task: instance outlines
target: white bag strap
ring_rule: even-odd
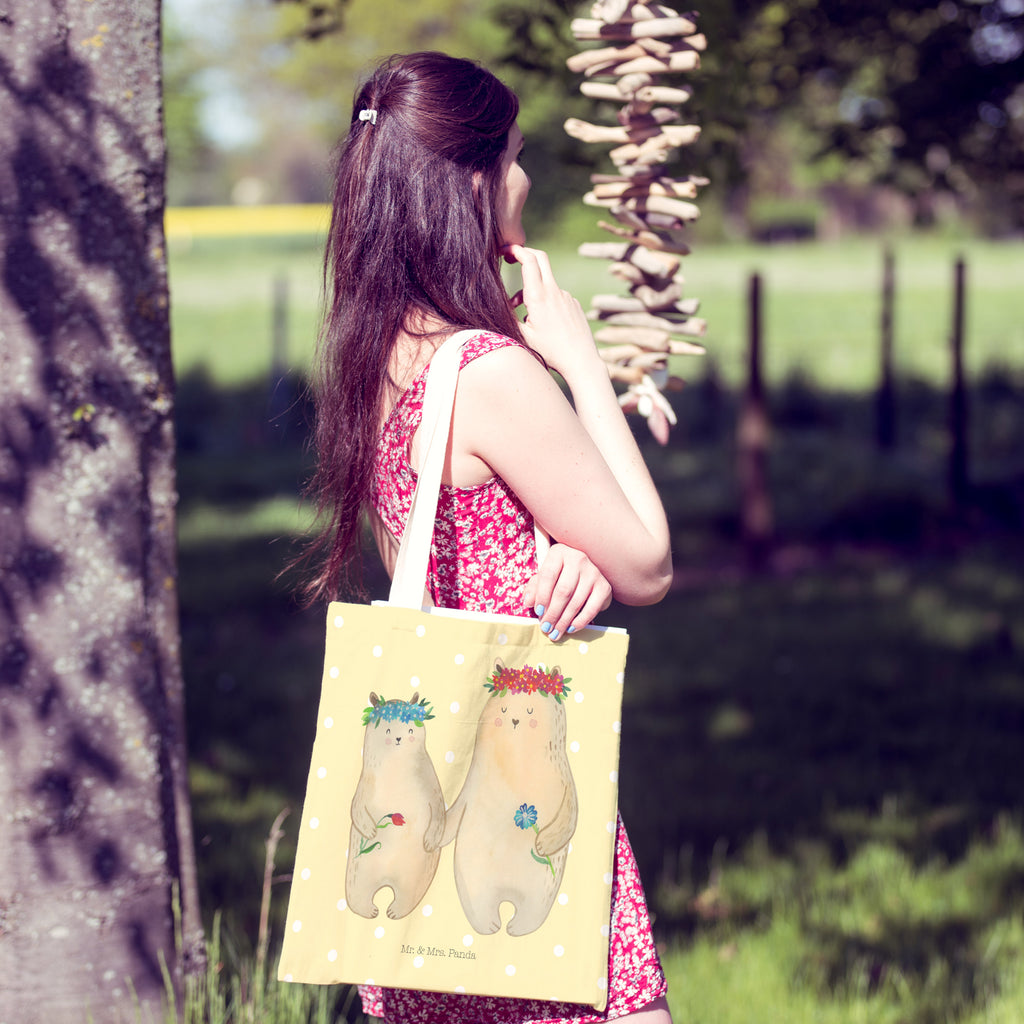
[[[420,434],[421,463],[409,515],[398,551],[389,597],[389,605],[419,609],[424,606],[429,559],[444,463],[447,448],[463,346],[471,338],[479,334],[479,328],[451,334],[434,352],[429,363],[423,398]],[[547,536],[535,525],[538,565],[550,547]]]

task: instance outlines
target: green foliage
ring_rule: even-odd
[[[991,235],[1010,234],[1024,225],[1024,14],[1006,0],[946,0],[942,3],[826,0],[706,0],[697,13],[709,43],[700,70],[689,76],[696,90],[680,116],[703,127],[699,142],[679,153],[673,170],[710,176],[710,192],[734,224],[742,222],[747,196],[763,194],[785,196],[828,188],[840,193],[889,185],[915,198],[914,216],[924,225],[942,222],[938,193],[953,195]],[[587,188],[587,174],[604,160],[604,152],[565,137],[561,127],[567,116],[611,121],[615,111],[582,99],[564,61],[576,48],[568,23],[588,5],[565,0],[429,0],[399,8],[369,0],[284,0],[261,6],[244,0],[219,11],[231,29],[203,34],[201,26],[190,27],[188,48],[181,44],[181,27],[169,22],[165,51],[172,196],[209,197],[210,181],[196,185],[203,142],[196,130],[197,64],[226,76],[257,113],[267,139],[275,140],[231,171],[263,179],[274,195],[322,198],[327,149],[346,128],[355,84],[368,65],[391,53],[431,47],[482,60],[520,93],[536,197],[533,226],[548,222]]]
[[[968,201],[979,199],[978,190],[987,187],[1016,204],[1014,221],[1019,227],[1024,193],[1005,176],[1020,173],[1024,115],[1019,88],[1024,64],[1024,16],[996,0],[975,5],[964,0],[940,4],[874,2],[851,4],[836,0],[781,0],[738,2],[711,0],[700,8],[709,43],[694,101],[712,159],[738,185],[757,177],[765,150],[756,140],[798,123],[813,141],[819,157],[841,157],[833,162],[836,183],[892,183],[915,195],[934,188],[949,190]],[[797,173],[799,155],[794,153],[793,173]]]
[[[373,63],[390,54],[433,48],[479,61],[500,75],[518,93],[521,104],[520,125],[528,139],[524,164],[534,183],[533,200],[525,215],[528,229],[550,222],[552,213],[577,200],[588,187],[588,174],[597,158],[592,149],[567,136],[561,127],[568,116],[585,114],[590,106],[577,92],[574,79],[564,67],[564,58],[572,51],[567,10],[550,11],[543,1],[509,3],[503,0],[437,0],[404,7],[396,19],[394,8],[367,0],[351,0],[345,7],[338,31],[308,38],[309,5],[291,2],[283,4],[276,31],[290,42],[275,71],[277,79],[303,98],[304,115],[313,121],[320,136],[332,143],[347,130],[353,95],[360,78]]]
[[[302,115],[322,138],[333,144],[348,128],[352,99],[361,78],[372,65],[391,54],[434,48],[488,62],[499,44],[499,37],[488,17],[491,0],[482,5],[476,0],[432,0],[428,3],[406,4],[396,13],[395,7],[367,0],[350,0],[338,16],[338,30],[309,37],[310,10],[319,5],[294,2],[280,3],[277,18],[267,23],[265,45],[276,49],[274,77],[296,96],[302,96]],[[343,5],[335,4],[332,11],[339,12]]]
[[[211,158],[210,144],[201,125],[200,111],[203,95],[201,86],[202,62],[190,45],[189,38],[175,14],[164,4],[162,31],[162,67],[164,95],[164,130],[168,156],[167,177],[167,198],[170,205],[197,201],[197,189]]]

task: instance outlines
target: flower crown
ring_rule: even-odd
[[[363,710],[362,723],[365,727],[371,723],[377,728],[381,722],[397,722],[403,724],[412,724],[421,728],[425,721],[434,718],[430,703],[425,699],[417,700],[418,694],[414,694],[412,700],[406,701],[398,699],[387,700],[371,692],[370,697],[371,704]]]
[[[502,694],[509,692],[513,694],[526,694],[539,693],[552,696],[561,704],[570,689],[567,684],[571,680],[563,676],[557,667],[549,671],[542,667],[534,667],[526,665],[519,669],[508,668],[499,661],[484,686],[493,694]]]

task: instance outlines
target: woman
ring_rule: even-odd
[[[357,93],[349,135],[341,147],[325,263],[327,302],[316,385],[318,466],[312,488],[328,526],[321,535],[322,567],[307,589],[311,597],[332,596],[350,563],[366,512],[389,573],[408,514],[419,456],[417,435],[426,365],[441,340],[462,328],[480,331],[464,348],[430,566],[429,595],[437,605],[536,617],[552,642],[587,625],[612,597],[637,606],[661,600],[672,578],[668,528],[661,503],[621,411],[581,308],[555,281],[546,254],[527,247],[520,217],[531,183],[517,160],[522,150],[517,98],[493,76],[473,63],[436,53],[418,53],[387,60]],[[620,821],[616,849],[608,1009],[604,1014],[576,1005],[362,988],[365,1011],[391,1022],[599,1021],[631,1017],[648,1024],[669,1024],[665,987],[631,850]],[[523,289],[510,301],[499,274],[501,258],[521,265]],[[538,569],[533,529],[535,520],[556,541]],[[570,405],[546,368],[561,374],[573,397]],[[527,312],[521,323],[514,312],[521,304]]]

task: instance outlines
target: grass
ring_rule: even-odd
[[[701,299],[701,314],[709,323],[706,345],[717,372],[733,387],[742,379],[746,317],[745,294],[750,272],[764,276],[766,375],[776,385],[798,373],[821,388],[864,393],[876,382],[881,280],[882,243],[876,238],[855,238],[831,244],[795,244],[768,248],[736,245],[702,247],[683,261],[687,293]],[[171,245],[173,318],[177,364],[187,373],[201,367],[216,384],[238,385],[260,379],[269,364],[272,341],[270,327],[275,279],[289,282],[288,354],[285,365],[298,372],[307,367],[315,337],[320,288],[318,239],[310,237],[232,241],[199,238],[184,248]],[[990,367],[1012,366],[1020,375],[1024,336],[1018,285],[1024,274],[1024,248],[1014,243],[912,236],[893,240],[898,288],[895,324],[896,363],[900,374],[936,386],[947,382],[953,263],[961,255],[968,265],[967,370],[977,376]],[[577,242],[601,237],[596,227],[589,235],[574,224],[573,237],[556,240],[549,247],[560,283],[585,303],[597,292],[621,290],[600,261],[582,259],[575,252]],[[679,361],[685,375],[703,376],[702,360]]]
[[[701,313],[709,322],[708,348],[730,384],[741,380],[746,313],[743,301],[748,274],[758,271],[763,277],[767,378],[777,383],[799,371],[820,387],[861,392],[876,383],[882,266],[881,243],[875,238],[860,238],[826,245],[792,245],[779,248],[729,247],[696,252],[686,264],[688,289],[702,300]],[[965,259],[968,274],[967,371],[978,374],[991,365],[1007,365],[1024,347],[1024,317],[1015,314],[1014,278],[1024,270],[1024,253],[1012,244],[908,238],[893,242],[898,290],[894,326],[896,364],[900,373],[938,386],[948,381],[948,338],[951,332],[953,264],[960,255]]]
[[[725,921],[708,927],[691,945],[674,947],[666,956],[675,1019],[699,1024],[716,1021],[775,1021],[855,1024],[859,1022],[952,1021],[974,1022],[1019,1019],[1022,1002],[1020,959],[1024,949],[1024,930],[1019,914],[1005,913],[1006,880],[1019,884],[1024,861],[1020,829],[1003,822],[993,840],[975,843],[956,865],[936,859],[919,866],[892,844],[873,842],[864,846],[850,862],[837,871],[809,850],[799,870],[781,869],[758,843],[735,865],[725,869],[707,906],[717,906]],[[751,909],[757,925],[738,927],[727,919],[740,905]]]
[[[315,236],[300,236],[291,238],[227,239],[198,238],[187,242],[170,242],[172,322],[175,365],[179,375],[196,374],[218,387],[246,384],[265,379],[273,358],[274,340],[272,325],[276,282],[285,282],[287,305],[284,368],[300,371],[307,367],[316,333],[320,288],[319,253]]]
[[[1024,804],[1019,785],[1024,709],[1024,341],[1017,293],[1024,257],[1017,249],[981,242],[910,238],[897,240],[898,445],[880,453],[871,442],[880,242],[701,249],[687,261],[688,286],[703,299],[711,360],[686,363],[693,385],[676,400],[681,421],[668,448],[644,447],[670,513],[679,578],[667,601],[652,609],[613,609],[632,634],[619,797],[645,881],[679,1024],[791,1021],[979,1024],[1024,1020]],[[295,495],[306,466],[298,375],[307,365],[319,298],[315,247],[299,239],[233,242],[200,239],[171,253],[175,355],[179,378],[181,597],[194,811],[206,917],[222,969],[194,994],[194,1021],[358,1019],[351,991],[279,986],[255,963],[266,831],[283,806],[292,808],[277,857],[280,872],[291,862],[318,697],[322,616],[297,610],[279,573],[302,520]],[[777,543],[769,572],[746,571],[739,539],[732,430],[742,358],[744,281],[751,268],[765,273],[767,356],[773,436],[769,462]],[[945,488],[946,353],[951,265],[959,251],[967,258],[972,490],[966,507],[953,509]],[[567,242],[551,247],[564,284],[582,295],[615,288]],[[288,352],[283,367],[271,373],[272,283],[283,274],[290,283]],[[287,886],[274,885],[270,934],[280,935]]]

